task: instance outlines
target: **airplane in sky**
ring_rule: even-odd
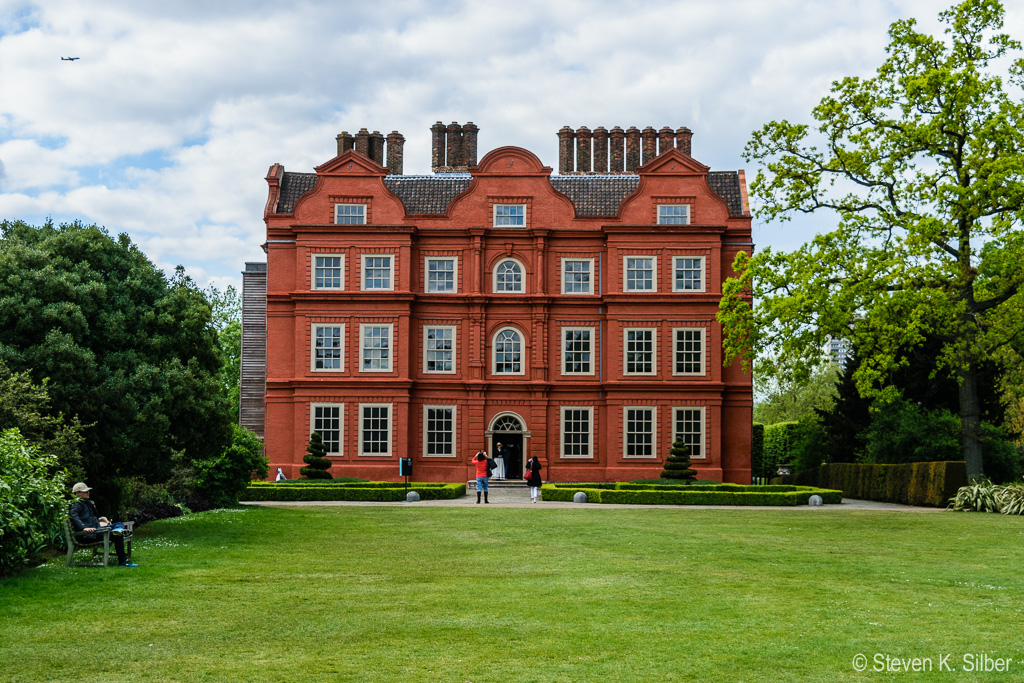
[[[80,59],[79,57],[61,57],[62,62],[63,61],[74,61]]]

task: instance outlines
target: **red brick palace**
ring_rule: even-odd
[[[415,481],[464,481],[471,477],[471,454],[503,442],[521,460],[537,454],[546,481],[619,480],[657,476],[674,438],[683,436],[701,478],[750,483],[752,380],[736,365],[723,367],[717,314],[722,285],[737,251],[753,249],[743,171],[713,172],[691,157],[689,128],[559,130],[559,176],[526,149],[502,146],[477,159],[477,126],[439,123],[432,127],[433,175],[402,175],[403,136],[366,132],[338,135],[338,155],[309,173],[287,172],[277,163],[268,172],[266,264],[248,264],[244,279],[242,422],[264,434],[272,473],[280,466],[289,478],[296,478],[311,431],[320,432],[333,462],[332,475],[398,480],[398,457],[412,457]]]

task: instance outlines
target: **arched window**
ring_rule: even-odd
[[[494,374],[523,374],[521,357],[522,341],[519,332],[511,328],[504,328],[497,333],[494,338]]]
[[[507,259],[498,263],[494,271],[494,292],[524,292],[524,275],[522,264],[513,259]]]

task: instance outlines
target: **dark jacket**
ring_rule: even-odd
[[[81,531],[86,528],[99,528],[100,524],[95,504],[92,500],[84,499],[79,499],[71,504],[69,511],[70,520],[76,531]]]
[[[532,487],[539,487],[543,483],[540,475],[541,465],[539,460],[530,459],[527,463],[527,469],[529,470],[530,474],[527,484]]]

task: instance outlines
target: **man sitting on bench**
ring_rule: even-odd
[[[98,517],[95,503],[89,499],[91,488],[84,483],[80,482],[74,485],[72,491],[79,499],[70,505],[69,518],[76,532],[96,532],[102,528],[112,526],[106,517]],[[113,539],[118,559],[118,565],[122,567],[135,567],[139,565],[129,562],[125,550],[124,536],[125,530],[122,524],[116,523],[110,533]],[[83,541],[88,543],[102,541],[102,533],[90,533],[81,537]]]

